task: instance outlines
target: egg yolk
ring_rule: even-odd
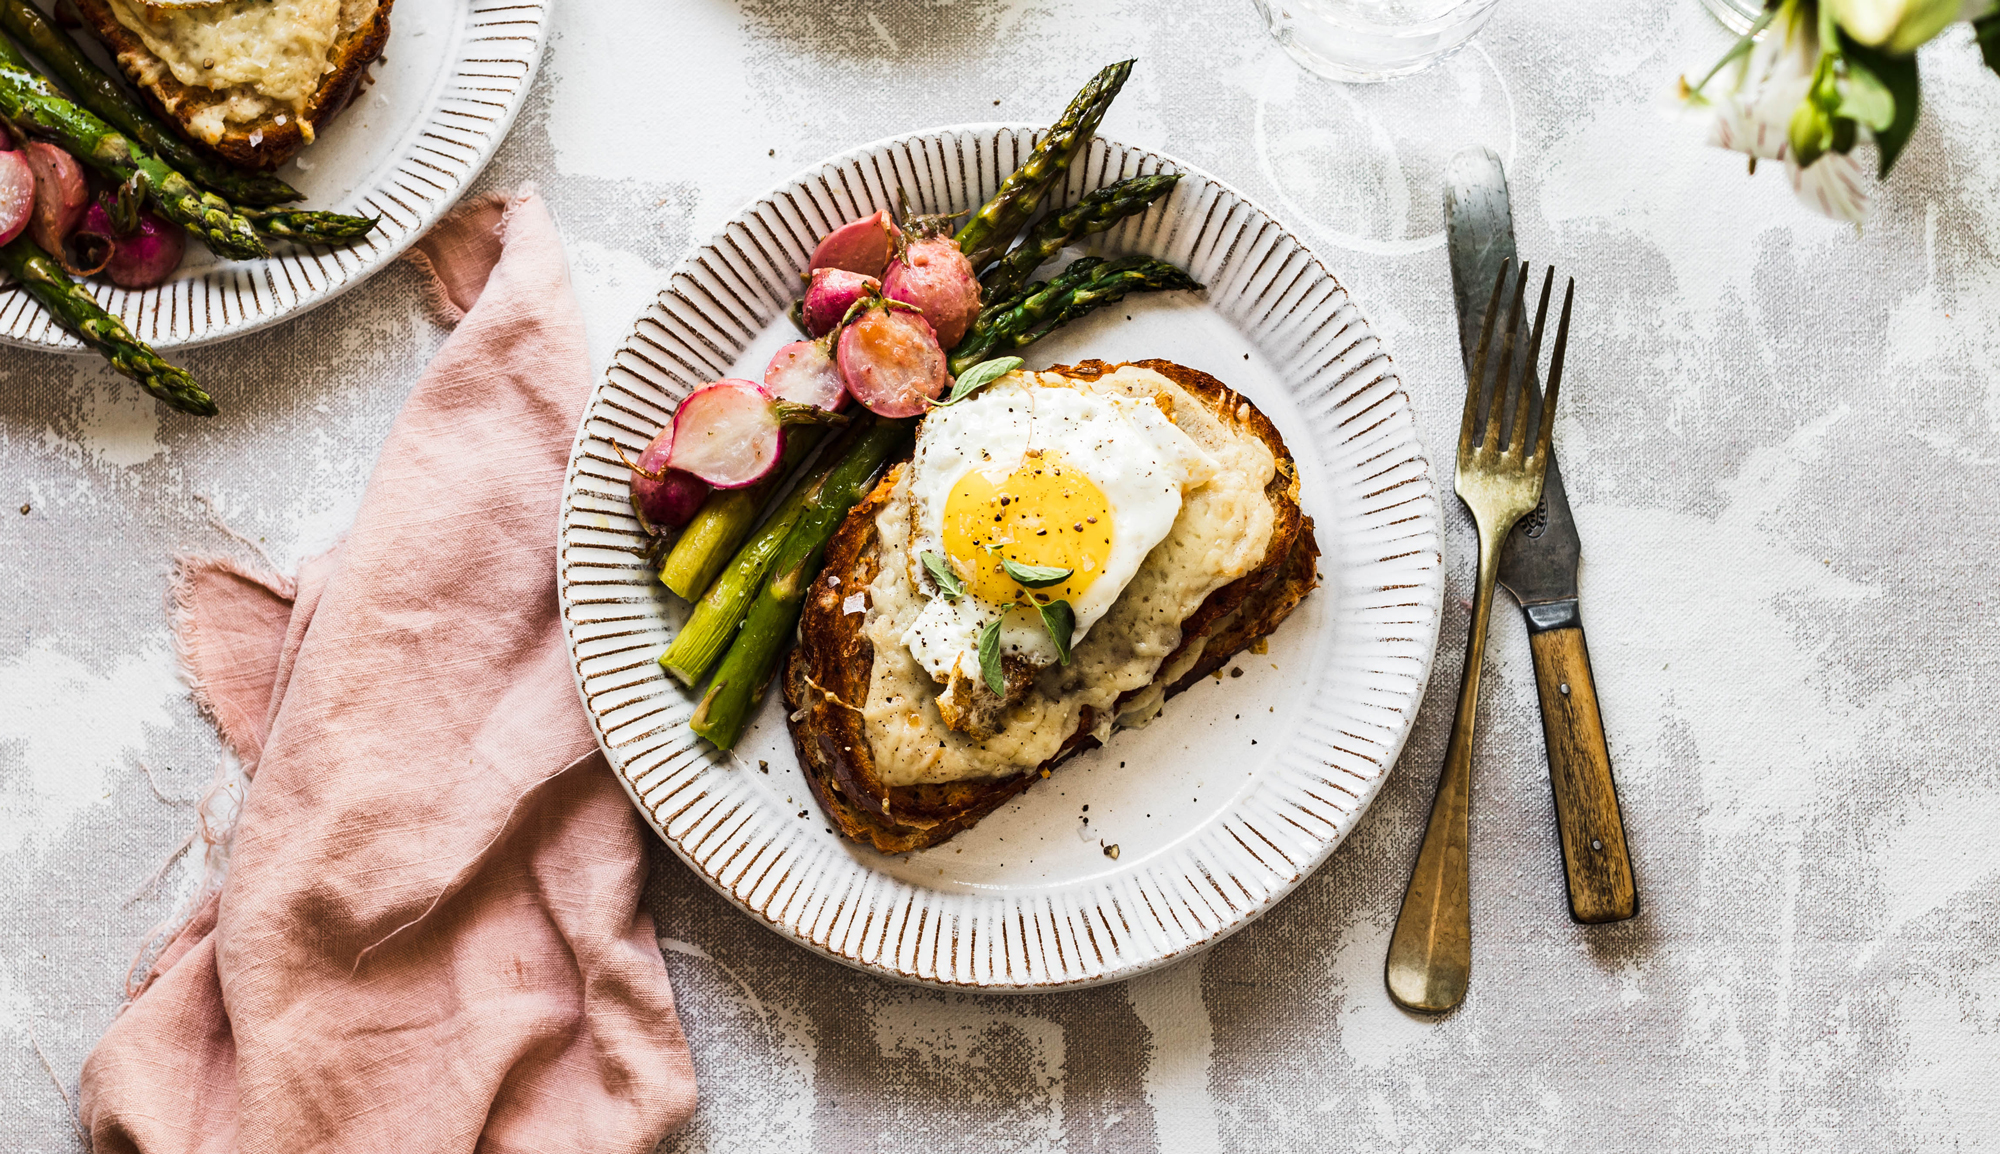
[[[1074,604],[1102,571],[1111,551],[1114,531],[1109,501],[1095,483],[1055,452],[1030,452],[1012,472],[997,480],[982,469],[969,470],[952,488],[944,506],[943,546],[973,596],[998,605],[1026,599],[1029,592],[1006,574],[1001,562],[1068,569],[1072,575],[1062,583],[1032,591],[1037,600],[1066,600]]]

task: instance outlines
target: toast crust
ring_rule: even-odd
[[[862,630],[865,614],[845,612],[845,597],[868,586],[878,574],[876,515],[891,496],[903,466],[898,463],[849,514],[829,544],[824,568],[807,593],[798,640],[782,677],[795,749],[815,798],[845,836],[892,855],[936,845],[972,825],[1047,774],[1064,759],[1098,744],[1090,735],[1097,719],[1087,711],[1059,751],[1042,765],[1011,777],[886,788],[877,775],[860,708],[869,690],[874,651]],[[1198,644],[1201,656],[1166,691],[1176,696],[1276,627],[1316,584],[1319,552],[1311,521],[1299,508],[1297,469],[1275,426],[1253,405],[1212,376],[1165,360],[1131,362],[1161,374],[1268,444],[1278,465],[1266,492],[1276,514],[1267,556],[1244,577],[1213,592],[1184,623],[1181,644],[1160,667],[1171,670]],[[1123,366],[1093,360],[1047,370],[1092,381]]]
[[[281,167],[308,144],[307,125],[316,135],[352,101],[370,65],[379,58],[388,40],[393,0],[380,0],[374,12],[336,44],[333,65],[297,117],[287,108],[275,109],[252,121],[228,124],[218,140],[205,140],[190,127],[198,113],[228,100],[230,91],[183,85],[138,36],[119,22],[105,0],[73,0],[87,27],[109,50],[123,72],[153,111],[175,126],[180,136],[240,168],[267,171]]]

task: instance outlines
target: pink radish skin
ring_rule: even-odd
[[[802,311],[809,336],[820,337],[833,330],[845,316],[853,304],[871,294],[880,292],[883,284],[876,278],[840,269],[825,268],[814,271],[805,297]]]
[[[35,243],[52,255],[61,255],[65,241],[81,222],[89,203],[88,190],[81,167],[70,154],[47,142],[29,142],[23,152],[36,177],[36,203],[28,230]]]
[[[835,268],[880,279],[889,261],[901,232],[885,212],[879,211],[863,219],[837,228],[826,236],[815,249],[808,266],[808,272],[824,268]]]
[[[939,236],[910,243],[903,257],[890,265],[884,281],[884,296],[917,306],[931,326],[941,347],[948,350],[957,345],[980,310],[980,284],[968,260],[949,236]]]
[[[33,215],[36,184],[33,171],[21,153],[9,150],[0,152],[0,246],[9,243],[26,230]],[[0,140],[6,137],[5,131],[0,129]]]
[[[845,386],[829,340],[822,338],[818,340],[792,342],[779,350],[770,363],[764,376],[764,388],[774,398],[836,412],[846,401]]]
[[[872,412],[888,418],[911,417],[927,411],[929,400],[940,395],[951,383],[945,354],[928,322],[915,313],[880,306],[870,309],[841,330],[837,359],[848,393]]]
[[[672,426],[658,434],[639,457],[631,477],[631,486],[634,499],[645,518],[653,524],[681,528],[690,521],[708,495],[711,487],[705,482],[689,473],[669,467],[667,463],[672,442]]]
[[[740,379],[724,379],[702,387],[683,401],[675,415],[668,465],[688,472],[719,489],[745,488],[762,479],[776,467],[783,450],[784,434],[772,397],[757,383]]]
[[[112,247],[103,271],[114,284],[127,289],[146,289],[160,284],[177,269],[185,253],[186,233],[184,229],[165,220],[150,210],[141,210],[136,231],[123,237],[115,236],[109,213],[101,201],[90,206],[76,235],[92,234],[107,237]]]

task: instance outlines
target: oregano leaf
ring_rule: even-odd
[[[1026,588],[1039,589],[1059,584],[1069,579],[1074,570],[1052,566],[1024,565],[1002,557],[1002,565],[1005,573],[1016,582]]]
[[[996,617],[983,628],[978,638],[978,653],[983,678],[986,685],[996,696],[1005,697],[1006,683],[999,650],[1000,642],[1001,619]]]
[[[1073,609],[1066,600],[1057,600],[1044,604],[1036,603],[1043,622],[1056,648],[1060,663],[1066,667],[1071,661],[1070,642],[1075,630],[1075,617]]]
[[[963,593],[962,583],[945,557],[933,551],[925,551],[920,554],[922,563],[941,594],[948,603],[955,603]]]
[[[942,402],[933,402],[934,407],[947,407],[967,398],[999,378],[1020,368],[1024,363],[1022,358],[1009,356],[982,361],[968,368],[958,376],[948,399]]]

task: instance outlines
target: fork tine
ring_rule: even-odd
[[[1535,399],[1529,384],[1540,363],[1540,352],[1545,331],[1545,321],[1552,289],[1554,269],[1552,265],[1546,267],[1525,365],[1522,372],[1522,383],[1519,402],[1509,426],[1511,434],[1509,452],[1520,453],[1526,447],[1528,422],[1533,415],[1532,406]]]
[[[1462,421],[1459,454],[1463,457],[1472,451],[1473,436],[1487,367],[1487,356],[1495,321],[1511,261],[1503,261],[1483,320],[1482,331],[1475,355],[1468,370],[1467,396]]]
[[[1486,451],[1493,452],[1499,449],[1501,428],[1508,410],[1508,402],[1513,392],[1516,369],[1516,334],[1522,322],[1527,263],[1522,261],[1515,282],[1514,300],[1508,316],[1497,368],[1493,394],[1488,408],[1483,443]]]
[[[1561,377],[1569,325],[1574,286],[1574,278],[1567,278],[1567,284],[1554,347],[1551,366],[1543,398],[1541,419],[1537,442],[1534,452],[1535,456],[1545,459],[1551,454],[1552,426]]]

